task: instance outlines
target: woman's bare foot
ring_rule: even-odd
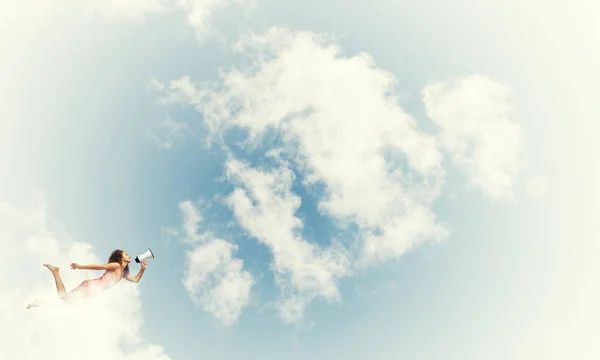
[[[43,264],[43,266],[48,268],[52,273],[57,273],[59,272],[59,268],[51,265],[49,264]]]
[[[30,309],[32,307],[39,307],[41,305],[41,301],[38,299],[37,299],[33,301],[27,305],[27,309]]]

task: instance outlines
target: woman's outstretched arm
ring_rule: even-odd
[[[124,277],[127,280],[134,283],[138,283],[142,277],[145,271],[146,266],[147,268],[147,264],[146,262],[142,262],[140,271],[139,271],[137,275],[135,276],[128,275]]]
[[[110,262],[112,263],[102,264],[98,264],[82,265],[75,263],[71,263],[70,267],[73,269],[94,270],[114,270],[120,267],[120,264],[116,262]]]

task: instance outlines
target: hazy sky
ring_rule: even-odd
[[[1,1],[0,5],[0,230],[2,274],[0,280],[0,357],[4,359],[350,359],[593,359],[600,350],[600,253],[598,143],[599,121],[597,65],[600,61],[600,8],[589,0],[563,4],[539,1],[377,2],[237,0],[67,1]],[[136,255],[151,247],[155,255],[139,285],[123,282],[93,300],[69,307],[59,302],[46,262],[60,267],[67,289],[101,272],[69,270],[69,263],[103,263],[116,247]],[[26,311],[25,305],[35,297],[51,301],[47,306]]]

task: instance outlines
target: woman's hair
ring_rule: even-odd
[[[123,259],[123,250],[119,249],[117,249],[112,252],[110,256],[109,255],[108,263],[114,262],[121,263]],[[123,270],[123,274],[124,276],[129,274],[129,263]]]

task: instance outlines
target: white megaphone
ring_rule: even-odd
[[[154,258],[154,256],[150,248],[144,253],[139,255],[135,258],[135,262],[137,263],[141,263],[141,262],[146,260],[147,259]]]

